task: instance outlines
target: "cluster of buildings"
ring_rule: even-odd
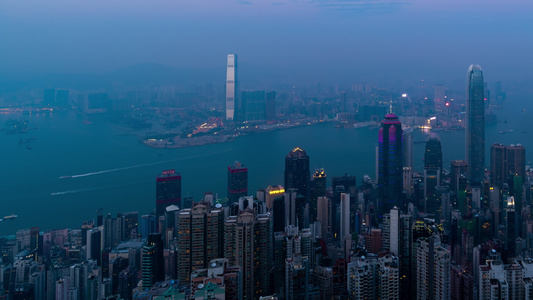
[[[165,170],[156,179],[155,209],[151,214],[125,213],[114,216],[98,211],[94,220],[84,222],[80,228],[40,231],[37,227],[16,232],[15,236],[0,238],[0,299],[77,300],[110,299],[439,299],[533,299],[533,220],[531,216],[532,174],[526,170],[525,147],[518,145],[491,145],[490,169],[485,168],[484,126],[485,108],[483,75],[479,66],[471,66],[468,71],[466,110],[466,159],[451,162],[449,171],[443,164],[441,143],[437,135],[430,135],[426,143],[423,170],[413,170],[412,146],[413,140],[391,108],[382,121],[377,138],[375,180],[366,175],[360,182],[348,174],[331,178],[330,185],[325,169],[310,170],[310,157],[303,148],[296,147],[285,156],[284,185],[269,186],[256,191],[248,190],[248,167],[237,161],[227,168],[227,197],[221,199],[209,191],[200,202],[182,196],[181,175],[174,170]],[[229,55],[228,61],[227,108],[228,120],[236,118],[236,57]]]

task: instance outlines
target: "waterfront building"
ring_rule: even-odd
[[[409,132],[403,132],[404,153],[404,167],[408,167],[412,168],[413,166],[413,147],[414,143],[413,138],[413,134]]]
[[[191,272],[200,269],[206,268],[209,261],[218,258],[223,257],[223,233],[224,212],[218,208],[213,208],[208,202],[199,202],[189,209],[183,209],[177,215],[176,229],[177,233],[177,268],[178,272],[177,277],[181,282],[186,283],[190,282]]]
[[[402,201],[403,181],[403,162],[404,158],[403,153],[403,133],[401,124],[396,115],[391,112],[385,116],[379,131],[378,148],[378,180],[379,194],[378,215],[382,217],[384,213],[389,212],[390,209],[395,206],[403,209]]]
[[[228,187],[227,185],[228,193],[228,200],[230,205],[233,203],[238,202],[239,198],[242,197],[247,196],[248,192],[248,169],[242,164],[238,161],[236,161],[230,166],[228,166]]]
[[[466,149],[466,161],[468,164],[468,178],[471,186],[480,186],[484,177],[485,155],[485,117],[484,94],[484,84],[482,71],[480,65],[471,65],[467,71],[466,120],[465,135],[466,139],[465,143]]]
[[[156,217],[164,215],[165,209],[167,206],[174,205],[181,207],[181,175],[175,172],[172,168],[171,170],[164,170],[161,175],[157,176],[156,181]]]
[[[273,92],[267,92],[266,95],[266,114],[265,112],[266,117],[266,121],[275,121],[276,119],[276,92],[272,91]]]
[[[297,147],[292,150],[287,155],[285,159],[285,165],[284,186],[286,190],[293,189],[297,189],[298,194],[302,195],[307,198],[308,193],[310,178],[309,157],[303,149]]]
[[[439,84],[434,87],[434,104],[435,112],[441,112],[444,110],[446,99],[445,93],[446,89],[444,85],[440,84]]]
[[[424,155],[424,169],[437,169],[442,171],[443,157],[442,153],[442,149],[440,139],[435,134],[434,136],[430,136],[426,142],[425,150]]]
[[[228,54],[227,57],[226,83],[226,93],[225,97],[226,107],[226,120],[231,121],[235,120],[235,112],[238,107],[238,99],[235,98],[239,96],[238,95],[239,85],[237,73],[237,54]]]
[[[266,118],[266,99],[264,91],[243,91],[241,94],[241,99],[242,107],[241,107],[243,119],[244,122],[253,123],[258,123],[265,122]]]

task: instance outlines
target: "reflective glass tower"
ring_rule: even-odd
[[[285,186],[285,190],[293,189],[297,189],[299,194],[307,197],[310,179],[309,157],[303,149],[296,147],[286,156],[285,161],[285,175],[284,180]]]
[[[403,133],[401,123],[395,114],[389,113],[382,122],[379,132],[378,163],[378,175],[379,197],[378,214],[381,216],[395,206],[401,207],[401,200],[403,188]]]
[[[234,120],[235,116],[235,112],[236,104],[237,103],[236,99],[238,92],[237,67],[237,54],[228,54],[227,59],[227,64],[226,87],[226,120]]]
[[[468,164],[468,176],[471,186],[475,186],[480,185],[483,180],[484,174],[485,148],[485,124],[484,101],[484,84],[482,71],[480,65],[471,65],[468,70],[467,77],[466,113],[466,139],[465,143],[466,149],[466,160]]]

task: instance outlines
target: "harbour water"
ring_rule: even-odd
[[[15,214],[19,218],[0,222],[0,236],[13,234],[19,229],[37,226],[42,230],[55,228],[78,227],[82,221],[93,219],[96,209],[103,208],[105,213],[137,211],[141,214],[148,213],[155,207],[155,178],[163,169],[175,169],[182,174],[182,195],[192,195],[196,201],[201,199],[204,192],[213,192],[222,197],[226,197],[227,167],[235,160],[239,160],[249,168],[249,191],[254,192],[269,185],[283,184],[284,157],[295,146],[305,149],[310,158],[310,168],[325,168],[328,177],[341,176],[345,173],[356,175],[359,182],[364,174],[375,177],[375,150],[378,128],[335,128],[331,123],[243,136],[232,142],[179,149],[154,149],[139,143],[137,137],[109,123],[100,116],[80,116],[73,112],[55,112],[44,114],[21,115],[5,114],[0,115],[0,126],[10,119],[25,119],[30,127],[39,128],[22,135],[0,132],[0,217]],[[490,162],[490,144],[497,142],[508,144],[522,143],[530,154],[533,145],[533,106],[518,97],[507,102],[504,107],[495,111],[500,122],[486,127],[486,165]],[[464,158],[464,131],[444,131],[438,133],[442,142],[445,169],[451,160]],[[421,169],[424,143],[415,143],[414,148],[415,169]],[[414,131],[414,141],[425,141],[427,132]],[[19,142],[31,138],[30,144]]]

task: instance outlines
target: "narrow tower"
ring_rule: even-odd
[[[230,121],[234,120],[235,116],[235,109],[238,103],[236,98],[238,94],[237,66],[237,54],[228,54],[227,59],[227,64],[226,87],[226,120]]]
[[[484,175],[485,149],[485,124],[484,101],[484,84],[482,71],[480,65],[471,65],[468,70],[467,77],[466,113],[466,139],[465,143],[466,149],[466,160],[468,164],[468,177],[471,186],[478,186],[482,183]]]

